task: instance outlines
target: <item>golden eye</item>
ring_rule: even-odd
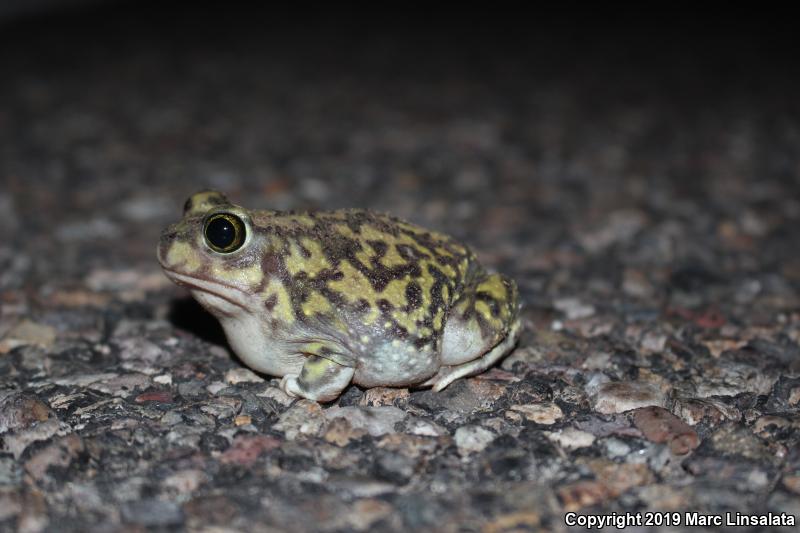
[[[239,249],[244,244],[246,233],[245,223],[238,216],[228,213],[216,213],[207,218],[204,227],[204,233],[205,239],[210,248],[219,253],[230,253]]]

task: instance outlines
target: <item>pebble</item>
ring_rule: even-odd
[[[718,396],[734,396],[744,393],[752,393],[762,395],[769,394],[779,375],[773,371],[766,371],[750,364],[734,363],[725,360],[719,364],[711,366],[704,373],[696,375],[696,396],[702,398]]]
[[[573,333],[582,338],[601,338],[610,334],[616,325],[613,320],[607,318],[593,317],[586,318],[566,321],[561,325],[561,329]]]
[[[454,436],[454,440],[460,455],[465,456],[482,451],[497,437],[494,433],[480,426],[474,425],[460,426],[455,432]]]
[[[215,381],[206,386],[206,389],[210,394],[215,395],[229,386],[227,384],[221,381]]]
[[[780,454],[776,454],[776,447],[754,435],[751,430],[740,425],[731,424],[722,426],[706,439],[712,449],[727,456],[740,456],[756,462],[767,464],[779,463],[781,459]]]
[[[0,490],[0,521],[6,521],[18,515],[22,510],[21,494],[10,487],[2,487]]]
[[[46,350],[52,347],[56,338],[56,330],[51,326],[24,319],[8,331],[3,336],[0,340],[0,354],[7,353],[16,347],[28,345],[36,345]]]
[[[334,477],[329,480],[331,487],[338,491],[342,491],[357,498],[374,497],[393,493],[397,491],[397,485],[383,480],[378,480],[373,477],[351,476],[345,477]]]
[[[714,358],[718,358],[725,352],[739,349],[747,345],[747,340],[727,339],[711,339],[709,340],[704,340],[703,343],[708,349],[711,354]]]
[[[652,385],[644,382],[608,382],[599,386],[593,400],[593,407],[595,411],[605,414],[621,413],[641,407],[654,406],[662,406],[664,402],[664,395]]]
[[[83,290],[78,289],[74,290],[57,290],[52,293],[49,298],[51,303],[60,307],[72,307],[76,308],[87,307],[92,307],[101,308],[109,304],[112,298],[110,294],[104,294]]]
[[[316,436],[327,420],[318,402],[302,399],[295,403],[281,415],[278,421],[273,427],[275,430],[283,432],[287,440],[291,441],[303,436]]]
[[[509,378],[506,372],[499,370],[488,375],[482,374],[472,379],[465,380],[466,387],[472,394],[479,398],[483,399],[484,405],[493,404],[508,392],[508,382],[516,380]]]
[[[150,391],[138,395],[134,400],[135,402],[140,403],[150,402],[167,403],[172,403],[173,399],[172,394],[168,391]]]
[[[238,415],[234,417],[234,425],[238,427],[243,426],[250,424],[251,424],[252,420],[251,416],[249,415],[244,414],[242,415]]]
[[[593,352],[582,362],[582,367],[588,370],[601,370],[608,367],[611,359],[611,354],[607,352]]]
[[[234,417],[241,410],[242,402],[241,398],[234,396],[215,396],[208,401],[199,409],[203,412],[211,415],[217,418],[227,418]]]
[[[741,456],[732,455],[728,457],[714,453],[714,447],[701,446],[681,464],[683,469],[696,479],[700,479],[713,486],[723,487],[737,494],[740,502],[746,494],[764,491],[770,484],[773,477],[772,468],[769,463],[749,460],[742,460]]]
[[[574,320],[586,318],[594,315],[596,311],[594,306],[586,303],[579,299],[574,297],[556,299],[553,303],[554,308],[564,314],[568,320]]]
[[[379,406],[392,405],[401,406],[406,404],[410,396],[409,390],[405,388],[375,387],[377,388],[367,389],[359,401],[359,406]]]
[[[72,434],[53,440],[50,444],[39,450],[25,462],[25,471],[35,480],[39,482],[44,482],[49,469],[53,467],[67,468],[84,450],[84,441],[77,435]]]
[[[559,406],[553,403],[542,403],[540,404],[518,404],[510,406],[508,411],[505,412],[505,417],[513,421],[518,421],[520,417],[535,423],[545,425],[551,425],[555,423],[563,417],[563,413]]]
[[[338,417],[330,421],[325,429],[323,437],[325,441],[341,447],[346,445],[353,440],[359,439],[368,433],[364,428],[354,428],[345,417]]]
[[[243,529],[233,527],[236,518],[240,515],[240,508],[230,499],[236,497],[232,495],[230,497],[223,493],[199,494],[187,502],[183,506],[186,522],[190,530],[217,533],[237,533]]]
[[[9,486],[20,481],[21,471],[20,466],[14,458],[8,454],[4,456],[0,457],[0,487],[5,486]]]
[[[449,444],[452,440],[449,434],[442,438],[434,438],[398,433],[391,433],[381,437],[377,443],[378,448],[385,449],[412,457],[428,456],[443,444]]]
[[[790,394],[788,398],[788,404],[792,406],[798,406],[800,403],[800,387],[796,387],[792,389]]]
[[[791,492],[795,494],[800,495],[800,473],[796,474],[790,475],[785,475],[782,480],[784,487]]]
[[[138,373],[126,373],[109,377],[105,377],[92,382],[88,384],[88,388],[103,393],[119,397],[126,397],[139,390],[144,390],[148,388],[152,385],[152,380],[146,375]]]
[[[633,464],[629,463],[619,464],[605,460],[596,460],[589,465],[595,476],[596,480],[577,481],[558,488],[557,493],[565,511],[575,511],[614,499],[631,488],[652,483],[654,479],[653,473],[643,464]]]
[[[124,522],[128,523],[137,524],[146,527],[159,527],[180,526],[184,521],[184,516],[180,507],[174,502],[149,498],[137,501],[125,502],[121,507],[121,517]]]
[[[167,385],[171,385],[173,381],[172,378],[171,374],[162,374],[154,377],[153,376],[153,381],[158,384]]]
[[[406,412],[396,407],[391,406],[371,407],[352,406],[344,407],[333,406],[324,411],[325,417],[329,420],[333,420],[337,418],[345,418],[352,427],[358,429],[363,429],[373,437],[396,432],[396,426],[406,418]]]
[[[169,354],[162,347],[146,338],[136,336],[122,339],[117,343],[120,351],[120,358],[125,361],[129,360],[142,361],[151,365],[156,365],[169,358]]]
[[[641,488],[636,492],[646,504],[648,508],[657,508],[662,511],[671,512],[673,511],[682,512],[691,505],[691,490],[684,487],[676,487],[663,483],[655,483]]]
[[[50,523],[50,519],[47,515],[47,502],[43,493],[39,491],[29,491],[22,494],[22,508],[17,520],[17,530],[20,533],[38,533],[46,530]]]
[[[167,427],[175,425],[183,422],[184,418],[182,414],[178,411],[173,410],[167,412],[161,417],[159,421],[162,425]]]
[[[50,407],[43,402],[36,396],[30,393],[13,393],[0,400],[0,433],[30,428],[55,416]]]
[[[5,398],[0,406],[0,433],[2,437],[3,450],[10,452],[17,460],[22,455],[26,448],[35,442],[47,440],[57,434],[63,434],[68,431],[67,425],[62,424],[46,404],[33,395],[25,393],[11,395]]]
[[[631,448],[622,440],[614,438],[603,439],[602,443],[608,456],[612,458],[624,458],[631,452]]]
[[[530,510],[499,514],[487,523],[483,530],[489,533],[512,531],[514,532],[531,531],[537,531],[540,529],[541,517],[539,513]]]
[[[237,435],[234,439],[232,444],[219,458],[220,464],[233,464],[248,467],[253,465],[261,454],[267,451],[272,450],[281,446],[281,441],[275,437],[267,435]]]
[[[436,421],[448,424],[459,424],[477,413],[485,411],[491,407],[492,403],[491,397],[486,397],[478,392],[485,388],[481,385],[469,384],[477,380],[464,379],[466,380],[458,380],[439,393],[429,390],[425,390],[412,395],[409,401],[409,405],[434,413],[439,413],[441,418]],[[494,386],[490,385],[485,390],[490,391],[494,390]]]
[[[712,398],[696,399],[698,398],[678,398],[673,406],[673,410],[676,415],[690,425],[694,426],[702,422],[706,423],[713,427],[727,420],[739,420],[742,415],[741,411],[735,407],[726,404],[718,399]]]
[[[170,286],[170,282],[155,268],[148,270],[144,270],[136,268],[126,269],[101,269],[92,270],[84,280],[87,287],[96,292],[106,291],[113,292],[124,301],[131,301],[139,298],[129,298],[134,295],[141,296],[144,291],[163,289]]]
[[[86,373],[72,374],[53,379],[53,383],[64,386],[75,385],[81,387],[85,387],[95,382],[114,378],[118,376],[119,374],[115,372],[100,372],[96,373],[92,372],[84,372]]]
[[[255,373],[251,370],[243,367],[229,369],[225,374],[224,381],[229,384],[235,385],[241,383],[259,383],[265,381],[265,379]]]
[[[180,382],[177,387],[178,394],[186,398],[206,398],[205,391],[204,383],[198,380]]]
[[[684,455],[699,446],[700,440],[696,432],[688,425],[680,419],[665,409],[658,407],[646,407],[636,409],[632,413],[634,423],[647,439],[656,443],[667,443],[673,454]]]
[[[161,486],[173,490],[179,494],[190,494],[194,492],[203,484],[208,480],[208,476],[203,470],[197,469],[187,469],[178,471],[164,479]]]
[[[401,485],[407,484],[413,475],[417,461],[408,455],[384,449],[376,452],[375,471],[375,475],[379,478]]]
[[[414,435],[434,437],[446,435],[450,434],[444,427],[429,420],[417,417],[409,417],[405,422],[405,431],[410,434]]]
[[[632,426],[631,422],[627,416],[619,415],[613,416],[601,415],[589,415],[581,418],[574,423],[575,427],[584,431],[588,431],[597,437],[606,437],[610,436],[625,437],[641,437],[641,432]]]
[[[765,415],[758,418],[753,425],[753,429],[754,433],[765,439],[780,441],[785,439],[790,435],[800,436],[800,415],[788,416]]]
[[[284,406],[288,406],[294,402],[295,398],[288,395],[278,387],[270,385],[264,388],[264,390],[256,394],[257,397],[269,398],[275,401],[280,405]]]
[[[357,531],[365,531],[371,529],[373,525],[391,514],[393,507],[387,502],[373,498],[363,498],[354,502],[350,512],[346,514],[349,526]]]
[[[645,225],[647,218],[643,211],[632,209],[621,209],[610,213],[605,221],[597,228],[586,232],[579,235],[580,242],[585,249],[591,253],[599,253],[613,244],[630,240]]]
[[[654,331],[649,331],[645,333],[640,342],[640,348],[645,353],[651,354],[663,352],[667,342],[667,335]]]
[[[623,276],[622,289],[625,294],[637,298],[648,298],[652,297],[654,290],[653,284],[648,279],[646,274],[640,270],[626,269]]]
[[[569,427],[553,432],[544,432],[548,439],[564,448],[571,450],[588,447],[593,444],[595,440],[595,436],[590,433]]]

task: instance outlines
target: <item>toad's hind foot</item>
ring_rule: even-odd
[[[336,399],[342,391],[350,382],[354,374],[354,368],[341,365],[328,359],[314,355],[309,355],[304,364],[300,376],[288,374],[281,380],[281,389],[290,396],[297,396],[317,401],[326,402]]]
[[[429,386],[433,385],[433,390],[437,392],[441,391],[454,381],[460,378],[478,374],[488,369],[510,352],[516,344],[519,338],[521,330],[521,323],[518,318],[510,328],[505,338],[491,349],[479,357],[461,364],[452,366],[442,367],[436,375],[421,385],[421,387]]]

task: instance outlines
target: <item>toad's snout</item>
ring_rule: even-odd
[[[163,267],[168,267],[172,265],[168,262],[169,252],[176,240],[178,233],[174,226],[171,226],[162,232],[157,247],[156,255],[159,262]]]

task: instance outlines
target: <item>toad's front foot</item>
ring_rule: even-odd
[[[316,401],[324,402],[331,401],[337,398],[352,379],[355,369],[351,367],[344,366],[322,357],[312,355],[307,357],[299,376],[295,374],[287,374],[281,379],[280,388],[288,395],[294,397],[300,397]]]

